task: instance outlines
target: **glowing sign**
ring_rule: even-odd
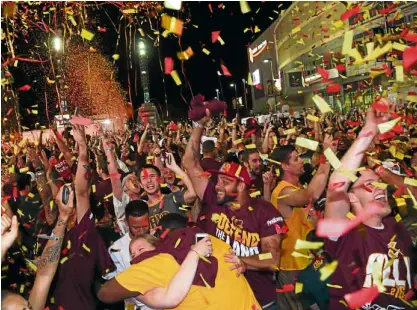
[[[255,70],[252,74],[253,85],[255,86],[261,83],[260,74],[260,72],[258,68],[257,70]]]
[[[253,63],[253,58],[256,57],[262,53],[267,46],[267,40],[262,41],[259,45],[252,49],[251,48],[247,49],[249,50],[249,57],[251,62]]]

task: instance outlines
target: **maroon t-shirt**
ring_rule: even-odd
[[[214,185],[210,180],[205,191],[200,218],[198,225],[205,231],[230,245],[237,256],[244,257],[255,256],[262,253],[261,238],[277,235],[274,223],[281,227],[285,226],[285,222],[280,212],[276,210],[270,202],[262,199],[250,199],[248,204],[236,210],[232,210],[227,207],[223,206],[217,204],[217,196]],[[262,306],[276,300],[276,289],[273,279],[273,273],[269,271],[252,271],[248,270],[245,275],[258,301]]]
[[[115,214],[113,204],[113,197],[108,197],[113,191],[110,178],[109,179],[103,180],[96,185],[96,189],[95,196],[98,202],[99,202],[114,216]]]
[[[204,171],[213,170],[220,170],[222,163],[219,162],[212,158],[203,158],[202,160],[201,158],[200,164]]]
[[[330,302],[329,309],[335,310],[342,309],[348,309],[339,301],[344,299],[344,295],[364,288],[373,287],[373,282],[372,271],[374,263],[378,262],[383,265],[382,282],[386,289],[385,293],[381,293],[369,304],[363,305],[361,309],[410,309],[407,305],[400,300],[411,289],[410,254],[410,250],[412,245],[410,237],[402,224],[397,222],[391,217],[383,219],[384,229],[376,229],[364,225],[351,231],[347,234],[341,237],[336,241],[326,240],[327,249],[334,259],[338,260],[338,267],[331,277],[330,283],[334,285],[341,285],[341,289],[333,288],[330,289]]]
[[[48,305],[50,309],[56,309],[60,306],[66,309],[95,309],[96,303],[96,299],[93,292],[93,284],[97,270],[103,275],[115,269],[114,264],[103,241],[100,236],[95,226],[91,210],[89,210],[78,224],[66,233],[63,243],[63,250],[66,254],[61,254],[61,263],[65,258],[69,258],[64,262],[59,264],[58,270],[55,279],[54,285],[51,290],[55,303]],[[70,248],[68,251],[68,241],[70,241]]]
[[[68,164],[65,159],[61,158],[63,159],[58,159],[53,165],[53,167],[57,170],[61,177],[65,179],[66,180],[70,180],[72,179],[72,175],[71,170]]]

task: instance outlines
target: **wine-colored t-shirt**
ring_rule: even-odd
[[[275,224],[282,228],[286,224],[279,211],[275,209],[271,203],[262,199],[250,199],[249,204],[235,210],[217,204],[217,196],[214,184],[210,181],[205,191],[202,206],[201,214],[198,225],[205,231],[230,245],[236,255],[240,257],[244,257],[255,256],[262,253],[261,238],[267,237],[277,234]],[[276,300],[276,288],[273,282],[273,273],[269,271],[247,271],[245,275],[257,299],[262,306]]]
[[[70,180],[72,179],[72,175],[71,170],[68,164],[65,159],[61,158],[63,159],[58,159],[57,161],[53,163],[53,167],[57,170],[61,177],[65,179],[66,180]]]
[[[65,309],[96,309],[96,298],[93,294],[92,286],[95,278],[96,270],[104,275],[112,271],[116,268],[109,254],[105,245],[96,228],[91,210],[89,210],[84,216],[78,224],[66,233],[63,242],[63,250],[65,254],[61,253],[60,262],[57,273],[55,277],[55,282],[51,290],[54,300],[54,304],[48,304],[50,309],[57,309],[61,307]]]
[[[411,239],[402,223],[398,223],[391,217],[383,219],[383,229],[373,228],[363,225],[334,241],[330,240],[326,240],[327,249],[334,259],[338,260],[338,266],[335,272],[332,274],[330,283],[341,286],[341,288],[330,288],[330,302],[329,309],[336,310],[348,308],[339,301],[344,300],[344,295],[352,292],[371,287],[374,285],[372,273],[374,263],[379,263],[383,266],[382,279],[382,283],[386,289],[385,293],[381,293],[369,304],[362,305],[361,309],[410,309],[409,306],[400,300],[411,288],[412,283],[410,267],[411,262],[410,259]]]

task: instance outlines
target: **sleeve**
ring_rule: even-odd
[[[267,237],[278,234],[283,234],[287,231],[287,227],[284,219],[278,210],[270,203],[266,201],[262,201],[260,205],[254,209],[258,210],[259,218],[258,222],[260,226],[259,231],[260,238]],[[257,199],[257,201],[261,201],[261,199]]]
[[[138,264],[134,264],[115,277],[118,283],[124,288],[132,292],[138,292],[143,295],[152,289],[161,285],[156,281],[157,275],[155,275],[155,268],[149,264],[152,260],[148,259]]]
[[[103,241],[98,233],[97,234],[97,250],[96,255],[97,265],[104,279],[108,273],[116,271],[116,267],[112,260],[112,259]]]
[[[174,202],[177,207],[183,207],[184,204],[185,206],[184,195],[184,191],[182,190],[180,191],[174,192],[171,194]]]
[[[213,182],[209,180],[205,191],[204,194],[202,202],[202,208],[207,207],[213,205],[217,203],[217,195],[215,190],[215,186]]]
[[[130,197],[124,192],[123,192],[121,201],[117,199],[117,198],[113,196],[113,204],[117,221],[118,226],[124,236],[127,232],[128,234],[128,229],[127,224],[125,218],[125,210],[126,206],[130,201]]]
[[[117,254],[111,252],[111,247],[110,247],[108,252],[111,258],[111,259],[116,267],[116,270],[113,271],[108,273],[103,276],[103,279],[108,280],[109,280],[115,277],[115,276],[123,271],[121,264],[117,256]]]

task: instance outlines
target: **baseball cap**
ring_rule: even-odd
[[[207,171],[213,174],[221,174],[226,176],[231,177],[245,183],[249,187],[251,183],[251,179],[247,169],[243,166],[237,163],[233,162],[226,162],[221,166],[220,170],[209,170]]]

